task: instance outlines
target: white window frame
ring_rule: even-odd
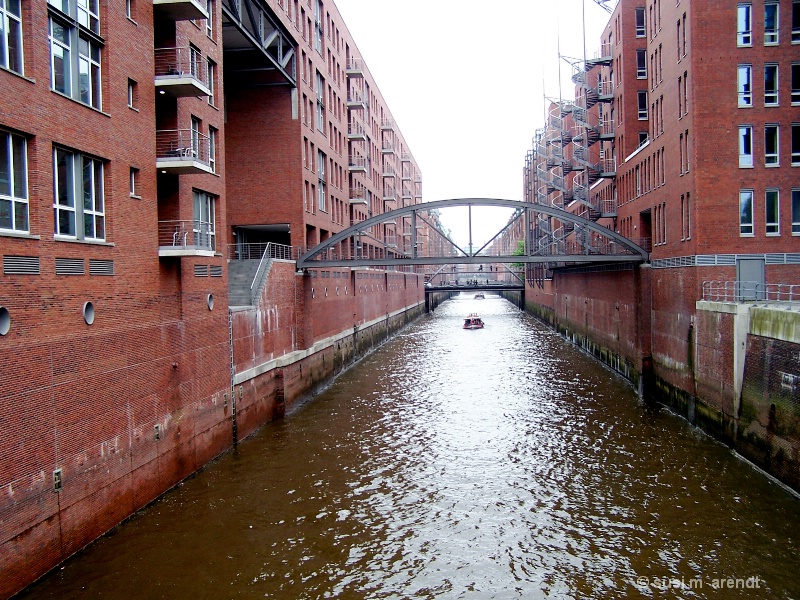
[[[740,236],[746,237],[750,237],[754,236],[754,217],[753,212],[754,204],[753,200],[754,192],[752,189],[742,189],[739,193],[739,214]],[[746,203],[748,207],[749,214],[746,214],[744,209]]]
[[[646,49],[636,49],[637,79],[647,79],[647,54]]]
[[[50,61],[50,88],[88,106],[101,110],[103,106],[102,89],[103,74],[102,67],[102,57],[103,41],[100,37],[99,5],[98,0],[49,0],[48,30]],[[57,71],[57,61],[60,57],[62,68]],[[58,74],[62,75],[63,80],[59,81]]]
[[[130,197],[136,198],[140,197],[138,188],[139,186],[139,169],[134,167],[130,167],[129,182],[129,193]]]
[[[206,33],[207,37],[213,40],[214,38],[214,0],[206,0],[206,11],[208,16],[206,20]]]
[[[800,43],[800,0],[793,0],[792,5],[792,18],[791,41],[792,44],[796,44]]]
[[[793,62],[791,65],[791,74],[790,72],[791,80],[791,106],[800,106],[800,62]]]
[[[318,185],[318,209],[322,212],[327,212],[327,201],[326,168],[327,158],[324,152],[319,149],[317,153]]]
[[[780,146],[779,139],[779,124],[769,123],[771,124],[765,124],[764,142],[765,162],[765,167],[779,167],[779,150]],[[771,135],[774,130],[774,140],[771,140]]]
[[[746,3],[748,4],[737,4],[737,46],[742,47],[748,47],[752,46],[752,4]]]
[[[649,118],[648,98],[646,90],[639,90],[637,93],[637,100],[638,120],[648,120]],[[644,98],[644,102],[642,105],[642,98]]]
[[[0,130],[0,147],[5,156],[0,156],[1,163],[0,168],[0,203],[8,205],[8,228],[0,224],[0,232],[29,233],[30,221],[27,163],[27,141],[23,136]]]
[[[635,38],[645,38],[647,34],[646,29],[646,23],[647,19],[646,10],[644,7],[636,7],[635,10]]]
[[[800,188],[793,188],[791,191],[791,199],[792,203],[791,207],[792,223],[792,236],[800,236]]]
[[[209,166],[214,174],[217,172],[216,167],[216,158],[217,134],[218,130],[213,127],[209,127]]]
[[[105,241],[105,228],[104,165],[102,160],[61,147],[55,147],[53,152],[54,182],[54,234],[56,239],[71,239],[97,241]],[[64,172],[59,171],[59,161],[62,156],[64,161]],[[67,218],[65,222],[61,222],[63,217]]]
[[[6,0],[0,7],[0,25],[2,40],[2,51],[0,51],[0,67],[19,74],[24,75],[23,31],[21,13],[22,0],[16,0],[15,13],[10,6],[12,0]]]
[[[741,168],[753,168],[753,125],[739,125],[738,130],[739,166]]]
[[[767,236],[780,236],[780,193],[778,188],[767,188],[765,191],[765,232]]]
[[[210,106],[215,106],[215,82],[214,82],[216,75],[216,63],[210,59],[207,59],[207,82],[208,88],[210,92],[207,99]]]
[[[215,207],[215,196],[201,190],[193,189],[193,233],[194,237],[193,242],[196,247],[212,250],[216,250],[216,239],[215,226],[216,220]]]
[[[767,63],[764,67],[764,106],[779,106],[779,69],[777,63]],[[774,87],[768,91],[767,87],[768,75],[770,71],[774,71]]]
[[[779,29],[780,25],[779,18],[779,6],[778,2],[771,1],[764,4],[764,46],[779,45]],[[774,27],[771,29],[767,29],[768,11],[774,11]]]
[[[791,138],[791,166],[800,166],[800,123],[792,123]]]
[[[739,64],[737,68],[737,82],[738,104],[739,108],[748,108],[753,106],[752,73],[752,65],[746,64]]]

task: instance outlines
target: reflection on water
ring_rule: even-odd
[[[461,298],[448,302],[357,365],[320,396],[245,442],[30,589],[24,598],[575,598],[800,598],[800,501],[667,411],[643,406],[625,383],[499,297],[483,299]],[[462,329],[464,315],[479,311],[487,327],[472,331]]]

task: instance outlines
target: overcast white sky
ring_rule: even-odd
[[[522,168],[535,129],[544,125],[544,97],[559,98],[557,34],[560,30],[561,55],[582,58],[584,51],[581,12],[585,1],[587,55],[593,56],[609,14],[591,0],[495,0],[491,2],[472,0],[334,0],[343,18],[422,172],[423,201],[468,197],[522,199]],[[489,238],[509,219],[506,212],[473,213],[473,221],[480,220],[485,233],[476,237]],[[570,65],[561,60],[563,98],[573,98]],[[442,219],[462,241],[461,225],[445,214]]]

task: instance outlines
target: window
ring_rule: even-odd
[[[792,63],[791,68],[791,105],[800,105],[800,63]]]
[[[640,131],[638,135],[639,144],[638,145],[640,146],[647,142],[649,138],[649,136],[648,132],[644,131]]]
[[[752,126],[746,125],[748,126],[739,126],[739,167],[753,167],[753,149]]]
[[[21,12],[21,0],[6,0],[0,2],[0,66],[20,74],[23,74],[23,54]]]
[[[214,0],[206,0],[206,11],[208,15],[206,22],[206,33],[209,38],[214,39]]]
[[[102,108],[101,93],[101,52],[102,40],[99,36],[100,27],[99,16],[99,0],[50,0],[51,10],[49,21],[49,31],[51,88],[74,99],[98,109]]]
[[[635,10],[635,37],[640,38],[646,37],[646,13],[645,8],[641,7],[637,7]]]
[[[764,100],[765,106],[778,106],[778,64],[766,64],[764,72]]]
[[[210,93],[208,97],[208,102],[210,106],[215,106],[215,100],[214,96],[215,92],[215,86],[216,64],[209,59],[207,62],[207,83]]]
[[[75,239],[98,240],[105,240],[105,224],[103,178],[103,164],[100,160],[57,147],[54,152],[55,189],[54,198],[54,231],[56,235]]]
[[[748,107],[752,106],[752,65],[738,65],[738,72],[737,82],[738,94],[738,107]]]
[[[131,79],[128,79],[128,92],[127,96],[128,100],[128,107],[133,109],[137,109],[138,103],[138,86],[137,82]]]
[[[637,69],[637,79],[647,79],[647,64],[646,49],[636,49]]]
[[[318,151],[318,207],[320,211],[325,212],[326,210],[326,178],[325,174],[326,164],[326,156],[322,151]]]
[[[779,6],[777,2],[766,2],[764,6],[764,45],[775,45],[779,43]]]
[[[765,166],[779,166],[779,128],[777,124],[767,124],[765,127],[765,136],[764,140],[765,148]]]
[[[800,123],[792,123],[791,148],[791,162],[792,166],[800,166]]]
[[[740,190],[739,199],[740,225],[740,235],[753,235],[754,230],[753,219],[753,190]]]
[[[215,238],[215,197],[205,192],[193,190],[193,228],[194,244],[196,247],[214,250],[216,249]]]
[[[209,166],[212,172],[216,173],[216,149],[217,137],[218,130],[212,127],[209,127]]]
[[[200,149],[200,139],[201,121],[192,115],[191,120],[191,150],[193,158],[198,158]]]
[[[791,41],[793,44],[800,43],[800,0],[793,0],[792,7],[792,22]]]
[[[752,46],[752,4],[740,4],[737,8],[737,46]]]
[[[800,235],[800,189],[792,189],[792,235]]]
[[[139,192],[138,188],[139,184],[139,169],[131,167],[129,177],[129,195],[132,197],[139,197]]]
[[[27,181],[27,164],[26,141],[23,137],[0,130],[0,230],[28,233],[29,229],[29,211]]]
[[[126,0],[125,3],[125,13],[127,18],[133,20],[133,16],[134,10],[133,4],[134,0]]]
[[[325,115],[324,94],[325,80],[317,70],[316,77],[317,112],[317,130],[324,132],[325,130]]]
[[[766,204],[765,209],[765,213],[766,235],[779,235],[779,190],[775,189],[767,189],[765,195]]]
[[[681,39],[682,35],[681,26],[681,22],[679,19],[676,26],[677,30],[677,59],[679,63],[681,59]]]
[[[648,106],[647,91],[643,91],[639,90],[637,95],[638,99],[638,120],[648,120]]]
[[[322,5],[320,0],[315,0],[315,10],[314,33],[314,41],[315,49],[320,53],[322,53],[322,38],[323,34],[322,25]]]

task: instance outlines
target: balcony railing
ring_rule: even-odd
[[[206,11],[206,3],[199,0],[153,0],[154,8],[158,13],[174,20],[198,20],[207,19],[208,15]]]
[[[352,77],[363,77],[364,64],[363,59],[359,58],[352,57],[347,60],[346,67],[346,75]]]
[[[383,118],[381,124],[381,128],[384,130],[389,130],[394,129],[395,124],[393,119],[385,118]]]
[[[727,281],[714,280],[702,282],[702,299],[708,301],[731,302],[754,301],[793,302],[800,302],[800,284],[772,284],[750,281]]]
[[[352,172],[356,171],[367,172],[369,165],[369,161],[368,157],[366,157],[355,155],[350,155],[348,161],[348,169]]]
[[[158,254],[163,257],[174,256],[214,256],[216,237],[213,223],[194,220],[169,220],[158,222]]]
[[[214,173],[211,165],[210,146],[209,138],[195,130],[189,129],[181,129],[177,130],[156,130],[156,168],[165,173],[185,174]]]
[[[190,47],[177,47],[173,48],[156,48],[155,53],[155,85],[160,92],[169,94],[177,97],[202,96],[207,96],[211,95],[208,79],[208,64],[200,52]]]
[[[365,188],[361,187],[354,187],[350,188],[349,197],[349,202],[352,204],[367,204],[367,197]]]
[[[348,139],[366,139],[366,134],[364,126],[359,123],[355,122],[348,123]]]

